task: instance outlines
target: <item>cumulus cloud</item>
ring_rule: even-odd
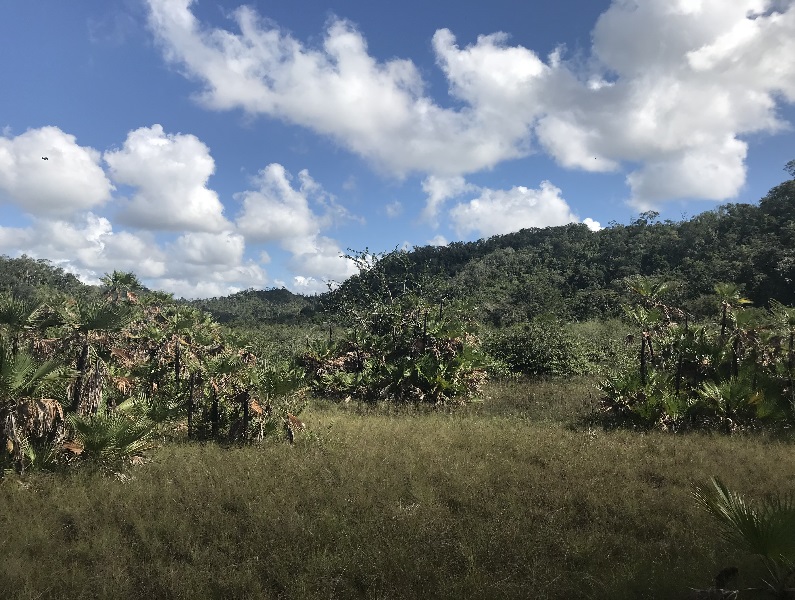
[[[303,241],[316,235],[320,228],[320,217],[313,212],[309,205],[309,196],[318,189],[305,170],[299,174],[299,184],[297,189],[293,188],[290,175],[282,165],[273,163],[261,170],[252,181],[258,188],[237,194],[236,199],[242,202],[242,211],[236,219],[238,229],[252,242],[280,242],[289,247],[300,245]]]
[[[129,204],[122,211],[120,219],[123,223],[150,230],[191,231],[219,232],[230,229],[231,225],[223,215],[223,206],[216,193],[207,187],[207,181],[214,171],[215,164],[206,145],[193,135],[183,134],[166,134],[160,124],[149,127],[143,127],[130,132],[122,148],[104,153],[104,160],[109,165],[112,178],[118,183],[134,186],[137,190]]]
[[[580,221],[561,195],[561,190],[547,181],[543,181],[538,189],[531,189],[520,185],[507,190],[480,189],[480,196],[466,202],[459,203],[449,210],[449,214],[454,228],[459,236],[474,232],[484,237],[514,232],[523,228],[555,226]]]
[[[594,220],[590,218],[585,218],[582,222],[593,232],[599,231],[603,228],[599,222]]]
[[[57,127],[49,126],[30,130],[13,138],[6,129],[0,139],[0,199],[14,204],[27,213],[34,216],[65,217],[76,211],[82,211],[101,206],[109,200],[114,189],[100,165],[100,153],[92,148],[78,145],[75,137],[64,132]]]
[[[333,282],[312,277],[299,276],[295,276],[291,286],[289,287],[298,293],[307,295],[320,294],[328,291],[330,284],[332,288],[336,287]]]
[[[244,238],[240,235],[226,232],[221,234],[203,233],[189,233],[179,237],[174,245],[176,256],[180,260],[190,264],[205,265],[229,265],[240,261],[244,251]]]
[[[352,218],[309,174],[307,170],[303,170],[298,174],[297,185],[293,185],[293,179],[282,165],[273,163],[261,170],[253,181],[257,189],[241,192],[234,197],[242,203],[242,209],[236,220],[238,229],[251,243],[267,243],[276,242],[292,255],[289,265],[300,277],[338,279],[344,279],[356,272],[351,261],[340,256],[342,252],[336,241],[321,234],[323,229]]]
[[[77,276],[85,283],[98,284],[102,274],[116,270],[131,271],[137,274],[148,287],[174,292],[177,296],[194,297],[225,295],[253,286],[262,287],[267,283],[266,273],[253,261],[243,259],[243,237],[233,233],[186,233],[172,242],[161,242],[150,232],[115,231],[109,219],[90,213],[75,215],[68,221],[57,219],[37,219],[28,227],[0,227],[0,253],[17,256],[21,251],[35,258],[45,258]]]
[[[422,188],[427,196],[426,205],[422,214],[423,219],[435,225],[437,222],[438,215],[444,203],[449,199],[457,197],[467,192],[477,190],[477,187],[467,183],[462,176],[446,177],[440,177],[432,175],[426,178],[422,183]]]
[[[22,249],[30,256],[48,259],[74,273],[87,283],[97,283],[103,273],[114,270],[134,271],[143,278],[158,278],[166,272],[165,256],[148,235],[141,236],[127,232],[114,232],[110,220],[89,212],[79,216],[74,216],[68,221],[57,219],[37,219],[29,227],[0,227],[0,252],[12,255],[16,254]]]
[[[267,114],[300,124],[332,138],[359,155],[396,174],[429,170],[441,174],[457,174],[492,166],[505,159],[520,156],[524,132],[504,114],[443,109],[424,94],[424,84],[417,68],[411,61],[396,59],[380,62],[369,55],[365,38],[349,21],[331,20],[320,48],[310,48],[278,28],[262,21],[250,7],[239,7],[233,14],[240,33],[202,27],[190,10],[191,0],[149,0],[151,27],[163,47],[167,59],[180,66],[205,85],[198,99],[212,109],[241,108],[251,114]],[[440,41],[438,46],[452,55],[455,51],[449,38]],[[483,45],[500,41],[490,38]]]
[[[655,0],[640,3],[615,1],[599,19],[593,33],[594,66],[606,84],[581,87],[567,69],[557,69],[548,91],[562,109],[546,113],[536,129],[541,143],[562,165],[594,170],[611,168],[620,161],[636,161],[642,165],[626,177],[635,207],[646,208],[672,198],[725,199],[736,195],[744,184],[747,144],[739,136],[755,132],[774,132],[785,126],[776,116],[776,99],[795,102],[795,62],[780,58],[795,54],[795,7],[775,9],[774,3],[757,0],[740,0],[728,4],[719,0],[694,2]]]
[[[29,214],[29,226],[0,226],[0,252],[12,255],[25,254],[50,260],[89,283],[97,283],[103,274],[114,270],[133,271],[150,287],[190,297],[227,294],[250,287],[263,287],[269,280],[260,264],[271,261],[265,248],[254,248],[261,262],[246,257],[247,241],[253,244],[277,243],[292,254],[288,264],[296,274],[295,289],[320,291],[326,280],[348,278],[355,270],[352,262],[344,258],[337,242],[323,234],[324,229],[356,219],[304,170],[294,179],[278,163],[267,166],[256,178],[257,189],[236,196],[243,204],[236,225],[226,220],[218,196],[205,185],[215,166],[207,147],[193,135],[166,134],[160,124],[131,131],[121,148],[104,153],[109,172],[118,184],[132,187],[132,200],[117,199],[122,205],[119,230],[107,217],[84,209],[107,201],[113,188],[99,165],[100,153],[77,145],[73,137],[55,128],[41,128],[12,139],[6,130],[0,144],[0,190]]]
[[[349,21],[331,20],[320,47],[308,47],[245,7],[233,12],[239,32],[204,27],[190,11],[192,0],[149,0],[151,26],[168,59],[204,85],[199,100],[212,109],[240,108],[252,114],[266,114],[312,129],[397,175],[413,171],[443,178],[455,178],[530,153],[537,144],[565,167],[594,171],[626,170],[632,202],[640,208],[674,198],[724,199],[736,195],[744,182],[747,145],[741,137],[754,132],[775,132],[784,126],[775,112],[781,102],[795,102],[795,62],[784,57],[795,56],[795,4],[762,0],[676,0],[614,1],[596,23],[590,57],[570,63],[560,49],[544,59],[525,47],[513,45],[503,32],[480,36],[475,43],[461,49],[450,31],[442,28],[433,37],[434,58],[446,77],[456,108],[443,108],[428,95],[416,65],[406,60],[379,61],[369,54],[364,36]],[[429,201],[424,217],[433,218],[446,196]]]

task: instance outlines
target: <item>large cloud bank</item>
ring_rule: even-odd
[[[200,297],[223,295],[242,289],[280,283],[305,292],[325,291],[327,280],[345,278],[353,273],[351,261],[341,258],[338,242],[322,234],[325,228],[352,217],[303,170],[295,187],[289,174],[280,164],[270,164],[252,182],[255,188],[237,195],[243,206],[235,221],[228,220],[217,194],[206,185],[215,167],[209,148],[193,135],[166,133],[159,124],[130,131],[122,146],[104,153],[78,144],[76,138],[55,127],[36,128],[17,136],[0,135],[0,200],[27,215],[30,226],[0,226],[0,253],[17,254],[22,250],[33,257],[46,258],[94,284],[103,273],[114,270],[135,271],[149,286],[174,292],[177,296]],[[289,253],[293,281],[271,281],[260,264],[267,262],[264,249],[257,260],[246,257],[246,249],[276,241]],[[132,197],[112,196],[117,186],[132,190]],[[116,211],[119,228],[98,210]]]
[[[737,194],[744,181],[747,145],[740,136],[783,127],[776,114],[777,100],[795,101],[795,61],[785,58],[795,56],[795,8],[792,4],[762,0],[615,0],[595,25],[590,56],[585,63],[569,64],[560,50],[545,58],[524,47],[511,45],[508,36],[500,33],[480,36],[475,44],[459,48],[453,32],[442,28],[432,37],[436,61],[448,80],[449,92],[461,107],[446,108],[427,95],[418,68],[408,60],[379,61],[368,53],[365,36],[346,20],[332,20],[319,47],[311,47],[263,20],[251,7],[234,10],[235,31],[204,26],[191,11],[192,0],[149,0],[151,26],[170,61],[201,83],[200,101],[213,110],[240,108],[247,112],[280,118],[329,136],[343,146],[397,175],[414,172],[443,177],[463,176],[540,148],[566,167],[595,171],[626,169],[632,203],[645,208],[672,198],[725,199]]]

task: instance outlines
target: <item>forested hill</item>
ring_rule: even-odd
[[[265,290],[247,290],[236,293],[229,296],[191,301],[194,306],[210,312],[218,322],[234,326],[258,323],[268,323],[295,324],[311,318],[316,312],[318,304],[318,298],[313,296],[306,296],[295,294],[284,288],[274,288]]]
[[[484,319],[495,324],[527,319],[542,313],[579,319],[618,314],[627,292],[626,278],[638,274],[677,281],[677,301],[699,315],[713,310],[715,283],[736,282],[756,305],[765,306],[772,297],[787,305],[795,304],[795,179],[773,188],[758,204],[728,204],[680,222],[659,221],[655,212],[644,213],[628,225],[614,224],[596,233],[581,224],[526,230],[469,243],[455,242],[445,247],[420,247],[401,257],[398,252],[386,258],[385,270],[398,281],[407,261],[410,269],[427,271],[445,278],[441,293],[474,301]],[[343,284],[343,291],[361,284],[354,279]]]
[[[62,293],[70,296],[81,297],[91,295],[97,292],[97,288],[83,284],[77,277],[43,259],[36,259],[23,255],[17,258],[0,255],[0,294],[11,295],[21,299],[30,299],[51,292]]]
[[[613,224],[597,233],[580,224],[526,230],[469,243],[455,242],[445,247],[419,247],[408,253],[393,252],[382,261],[383,268],[399,287],[408,273],[423,273],[436,279],[433,287],[440,296],[467,300],[477,307],[482,320],[497,325],[524,320],[543,313],[569,319],[582,319],[618,314],[628,291],[625,278],[640,274],[679,282],[676,301],[698,315],[713,311],[715,283],[735,282],[757,306],[765,306],[771,298],[788,305],[795,305],[795,178],[773,188],[758,204],[728,204],[680,222],[658,221],[656,213],[644,213],[628,225]],[[191,301],[193,305],[211,312],[217,320],[234,326],[258,323],[296,323],[313,317],[327,297],[304,297],[284,289],[247,290],[227,297]],[[23,258],[0,257],[0,291],[26,297],[41,289],[52,289],[71,295],[97,295],[98,288],[81,284],[74,276],[43,260]],[[342,285],[339,295],[355,290],[366,278],[354,277]]]
[[[185,302],[211,313],[218,322],[233,326],[260,322],[271,323],[296,323],[314,315],[319,298],[294,294],[285,289],[274,288],[266,290],[247,290],[225,297],[189,301],[172,300],[179,303]],[[20,299],[40,301],[60,296],[98,300],[106,295],[101,287],[84,284],[74,275],[44,259],[35,259],[25,255],[15,258],[0,255],[0,295],[13,296]],[[159,300],[172,301],[170,294],[155,293]],[[152,294],[150,290],[142,286],[135,289],[137,293]]]

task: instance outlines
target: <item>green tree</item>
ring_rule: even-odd
[[[735,283],[724,283],[715,283],[714,290],[721,303],[721,312],[720,339],[725,340],[726,329],[730,319],[733,315],[734,309],[751,303],[751,300],[743,296],[740,287]]]
[[[137,294],[144,289],[137,276],[132,272],[124,272],[115,270],[110,274],[106,273],[100,279],[105,289],[106,298],[112,303],[125,302],[137,302]]]
[[[92,414],[96,412],[100,402],[107,369],[104,361],[97,352],[99,346],[110,346],[110,334],[119,331],[133,319],[133,313],[127,306],[92,302],[79,302],[71,301],[64,306],[63,315],[69,335],[68,341],[76,348],[75,367],[78,373],[69,390],[70,410],[78,414]]]

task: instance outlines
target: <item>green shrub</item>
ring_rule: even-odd
[[[557,319],[539,318],[525,324],[514,326],[492,333],[485,341],[484,346],[486,351],[498,361],[505,364],[511,371],[531,376],[566,376],[580,374],[587,372],[586,347],[573,336],[563,322]]]
[[[469,307],[434,294],[434,282],[422,276],[414,277],[405,262],[404,253],[396,252],[386,255],[375,255],[366,251],[350,258],[360,267],[360,275],[349,280],[332,294],[328,300],[330,316],[340,319],[345,331],[341,340],[315,343],[309,347],[300,360],[311,386],[318,395],[335,398],[356,398],[368,401],[386,400],[438,404],[464,401],[476,395],[486,378],[477,330]]]

